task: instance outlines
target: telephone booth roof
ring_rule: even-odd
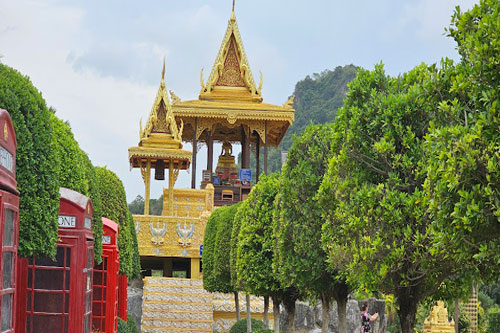
[[[16,171],[16,151],[17,143],[14,128],[8,112],[4,109],[0,109],[0,128],[1,132],[0,147],[0,188],[5,189],[16,194],[20,194],[17,190]]]
[[[118,224],[115,222],[105,217],[102,217],[103,226],[108,228],[111,229],[114,233],[118,234]]]
[[[59,226],[59,232],[63,231],[80,230],[85,230],[90,234],[86,237],[93,239],[92,230],[92,219],[93,209],[91,200],[84,195],[75,191],[61,187],[60,190]]]
[[[103,238],[102,245],[103,243],[103,248],[110,247],[116,247],[116,251],[117,249],[117,245],[118,233],[119,227],[117,223],[107,218],[103,217],[102,219],[103,225]]]

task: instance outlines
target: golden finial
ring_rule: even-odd
[[[234,11],[235,4],[235,0],[233,0],[233,3],[231,16],[230,21],[234,23],[236,19]]]
[[[162,81],[164,80],[165,72],[165,57],[164,55],[163,62],[162,77]]]

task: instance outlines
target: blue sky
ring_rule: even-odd
[[[129,170],[127,148],[138,144],[139,118],[146,120],[159,84],[163,55],[166,59],[166,85],[184,100],[197,98],[200,88],[200,71],[203,67],[207,79],[221,43],[231,11],[232,0],[131,1],[15,0],[0,0],[0,47],[1,61],[28,76],[42,93],[49,106],[54,106],[59,117],[70,122],[76,138],[95,164],[108,166],[123,180],[129,201],[143,192],[144,185],[138,170]],[[422,62],[430,63],[439,62],[441,57],[458,58],[454,42],[445,35],[444,27],[448,27],[455,5],[468,10],[477,0],[353,0],[349,1],[325,0],[298,1],[292,0],[236,0],[236,17],[253,74],[257,81],[261,70],[264,78],[263,95],[265,102],[283,104],[292,93],[296,82],[308,75],[351,63],[371,70],[376,63],[383,62],[389,74],[395,75],[408,70]],[[182,171],[176,186],[190,187],[190,174]],[[158,197],[166,184],[155,181],[151,197]],[[198,165],[205,164],[204,147]]]

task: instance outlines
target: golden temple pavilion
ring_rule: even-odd
[[[251,184],[257,182],[260,169],[260,151],[262,146],[264,151],[263,168],[267,174],[267,155],[269,146],[278,146],[294,119],[293,96],[282,105],[263,104],[262,91],[262,73],[258,86],[255,82],[245,53],[232,4],[233,8],[223,40],[211,72],[206,82],[201,72],[201,89],[197,100],[182,101],[172,92],[168,94],[165,82],[165,61],[162,70],[160,85],[145,127],[140,124],[138,146],[129,148],[129,161],[131,168],[139,168],[145,184],[145,203],[143,215],[133,215],[137,236],[142,268],[145,276],[144,286],[142,332],[168,332],[187,331],[200,332],[225,331],[235,322],[233,295],[211,294],[202,289],[202,253],[205,225],[215,206],[229,205],[245,199],[251,189]],[[152,169],[155,180],[165,181],[165,169],[168,169],[168,185],[163,192],[163,209],[160,216],[150,215],[150,186]],[[203,170],[200,189],[196,189],[197,148],[200,141],[208,146],[207,166]],[[179,171],[187,170],[191,166],[191,189],[179,189],[174,187]],[[262,317],[263,300],[252,296],[251,308],[254,315]],[[250,145],[256,149],[257,174],[253,177],[250,170]],[[233,151],[233,144],[241,144],[242,150],[241,168],[238,170]],[[214,169],[214,143],[222,144],[222,149]],[[183,142],[192,142],[192,153],[183,149]]]

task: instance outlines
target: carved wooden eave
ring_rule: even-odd
[[[129,148],[129,160],[132,167],[144,167],[147,161],[154,163],[158,160],[162,160],[165,162],[173,161],[176,169],[187,169],[190,163],[192,154],[188,151],[182,149],[183,122],[181,119],[179,127],[175,119],[171,103],[168,97],[164,79],[165,69],[165,61],[163,64],[161,83],[144,129],[140,123],[140,138],[138,146]]]
[[[229,20],[227,28],[213,67],[209,77],[205,84],[202,71],[200,79],[202,87],[199,98],[201,100],[225,100],[229,99],[243,101],[249,101],[257,103],[262,102],[261,92],[262,80],[262,74],[260,85],[256,86],[244,49],[242,39],[238,27],[234,11],[233,11]]]
[[[294,121],[294,114],[295,110],[289,105],[281,106],[263,103],[244,103],[205,101],[194,100],[180,102],[173,105],[174,114],[177,121],[186,124],[183,134],[183,140],[188,141],[192,140],[194,133],[194,120],[198,118],[196,126],[197,132],[197,139],[204,140],[209,131],[215,141],[223,141],[226,137],[233,142],[241,142],[241,131],[236,130],[242,126],[250,134],[257,133],[262,144],[265,143],[265,128],[267,125],[268,137],[268,144],[272,146],[278,146],[292,122]],[[255,143],[258,139],[254,136],[251,136],[251,142]]]

